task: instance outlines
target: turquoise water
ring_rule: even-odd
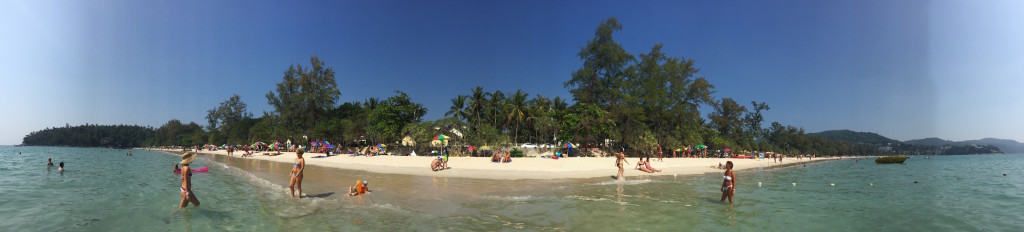
[[[393,175],[312,167],[306,168],[305,199],[291,199],[286,188],[289,164],[218,156],[202,156],[194,163],[195,167],[210,166],[210,173],[193,175],[194,191],[202,202],[200,207],[177,210],[179,178],[169,170],[180,157],[160,152],[133,150],[133,157],[125,157],[125,150],[89,148],[16,147],[0,146],[0,227],[5,231],[425,231],[525,230],[530,231],[1020,231],[1024,217],[1024,155],[995,155],[912,157],[906,164],[878,165],[867,159],[858,161],[848,159],[781,168],[738,172],[736,203],[730,205],[719,202],[720,173],[691,176],[634,177],[622,183],[606,179],[508,181]],[[355,179],[369,180],[372,193],[362,197],[347,197],[344,193]],[[48,157],[67,163],[63,175],[44,165]]]

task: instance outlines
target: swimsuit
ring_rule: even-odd
[[[301,166],[301,164],[299,162],[295,162],[294,164],[296,168],[302,167]],[[293,176],[301,175],[302,173],[302,171],[297,171],[299,172],[295,172],[294,171]]]
[[[722,191],[726,191],[732,188],[733,187],[732,182],[732,178],[729,176],[723,176],[723,178],[725,181],[729,181],[730,184],[722,188]]]
[[[190,191],[185,191],[187,190],[183,187],[185,186],[182,186],[178,188],[180,189],[182,193],[187,193],[186,197],[192,194]],[[188,176],[192,176],[191,170],[189,170]],[[182,177],[182,181],[184,181],[185,180],[185,176],[183,175]]]

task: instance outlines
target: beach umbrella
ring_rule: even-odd
[[[442,134],[440,134],[436,136],[432,139],[435,140],[447,140],[449,137]]]
[[[319,142],[313,141],[315,142],[311,142],[311,146],[314,147],[319,146]]]
[[[484,145],[486,146],[482,146],[481,145],[480,150],[489,150],[493,149],[489,146],[488,146]]]
[[[732,151],[728,148],[724,148],[724,150],[723,148],[724,152],[728,152]]]
[[[695,149],[705,149],[708,147],[702,144],[700,144],[696,146],[695,145]]]

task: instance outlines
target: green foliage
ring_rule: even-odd
[[[274,113],[280,116],[281,123],[288,128],[299,128],[306,130],[312,129],[319,122],[328,116],[328,112],[334,108],[337,100],[341,95],[336,83],[333,69],[325,66],[324,62],[313,56],[310,60],[310,66],[305,67],[300,64],[289,66],[282,78],[282,82],[277,84],[276,92],[268,92],[266,96],[269,104],[275,108]]]
[[[512,148],[509,154],[510,154],[511,157],[523,157],[524,155],[523,151],[522,151],[517,148]]]
[[[84,125],[71,127],[71,126],[51,128],[32,132],[23,138],[22,144],[36,146],[66,146],[89,147],[134,147],[147,145],[147,141],[152,139],[155,132],[154,128],[131,125],[89,125]]]
[[[390,143],[400,141],[400,133],[407,124],[411,123],[420,122],[422,115],[426,113],[426,109],[420,104],[412,102],[407,94],[400,91],[396,91],[397,95],[389,98],[375,107],[370,113],[368,117],[369,129],[369,134],[374,138],[384,143]]]

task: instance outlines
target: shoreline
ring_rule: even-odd
[[[528,157],[522,158],[513,158],[512,163],[491,163],[489,157],[449,157],[449,169],[438,171],[431,171],[429,165],[436,156],[352,156],[345,154],[326,157],[321,153],[305,153],[306,165],[385,174],[396,174],[433,177],[447,177],[481,179],[514,180],[550,180],[561,179],[614,178],[618,171],[614,157],[577,157],[554,159]],[[661,161],[651,158],[651,166],[662,172],[648,173],[635,169],[638,158],[626,158],[627,163],[624,172],[625,177],[654,176],[693,175],[724,171],[716,168],[718,164],[733,161],[735,171],[741,171],[786,167],[801,164],[835,160],[839,157],[804,159],[786,158],[783,163],[775,163],[770,159],[699,158],[665,158]],[[216,151],[201,151],[197,154],[215,155],[245,159],[251,159],[271,161],[283,163],[292,163],[296,157],[295,152],[283,152],[277,156],[267,156],[257,153],[250,157],[242,157],[238,155],[228,155],[224,149]],[[182,150],[156,149],[150,150],[181,154]]]

